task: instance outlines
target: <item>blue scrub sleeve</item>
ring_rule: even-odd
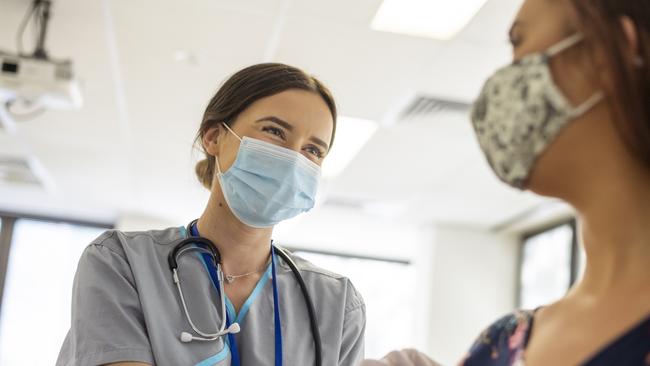
[[[71,327],[64,342],[56,366],[75,366],[102,365],[108,363],[130,361],[147,363],[153,365],[154,361],[146,329],[138,292],[135,285],[132,272],[124,254],[102,245],[101,237],[87,248],[80,259],[73,286]],[[105,241],[111,236],[108,232],[103,236]]]

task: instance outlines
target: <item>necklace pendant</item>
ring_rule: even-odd
[[[227,275],[225,276],[227,283],[231,284],[237,279],[233,276],[231,275]]]

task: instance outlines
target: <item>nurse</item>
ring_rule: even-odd
[[[281,64],[259,64],[239,71],[224,84],[208,104],[197,136],[206,158],[196,165],[197,178],[211,193],[204,212],[187,226],[139,232],[107,231],[88,246],[80,261],[75,279],[72,303],[72,323],[57,362],[58,366],[93,365],[315,365],[315,340],[310,327],[310,316],[304,295],[289,262],[295,263],[315,307],[315,317],[322,346],[322,365],[357,365],[362,358],[365,326],[365,306],[361,297],[347,278],[327,271],[289,253],[287,261],[282,258],[282,249],[272,244],[273,225],[309,210],[313,206],[322,164],[333,142],[336,124],[336,108],[332,95],[324,85],[299,69]],[[199,243],[185,246],[174,255],[180,290],[170,269],[169,253],[184,239],[201,236],[212,242],[221,260],[212,262],[209,247]],[[227,335],[209,337],[223,328],[231,330]],[[221,278],[216,273],[216,262],[220,262]]]

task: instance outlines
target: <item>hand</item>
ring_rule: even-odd
[[[400,351],[394,351],[386,355],[380,360],[366,360],[362,362],[360,366],[441,366],[440,364],[432,360],[417,350],[411,349],[407,349]]]

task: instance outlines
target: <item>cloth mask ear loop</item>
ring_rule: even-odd
[[[222,125],[231,133],[240,141],[240,144],[242,142],[242,138],[233,131],[227,124],[222,122]],[[215,161],[217,169],[217,175],[221,175],[222,173],[218,159],[218,156],[215,155]]]
[[[577,33],[569,37],[548,48],[546,54],[548,58],[555,56],[580,42],[585,38],[579,33]],[[593,95],[579,106],[573,109],[570,114],[571,118],[576,118],[584,114],[604,99],[604,94],[601,90]]]
[[[599,91],[571,112],[571,117],[576,118],[584,114],[595,106],[604,99],[605,94],[601,91]]]
[[[583,35],[576,33],[548,48],[545,54],[549,57],[555,56],[573,46],[583,40]]]

